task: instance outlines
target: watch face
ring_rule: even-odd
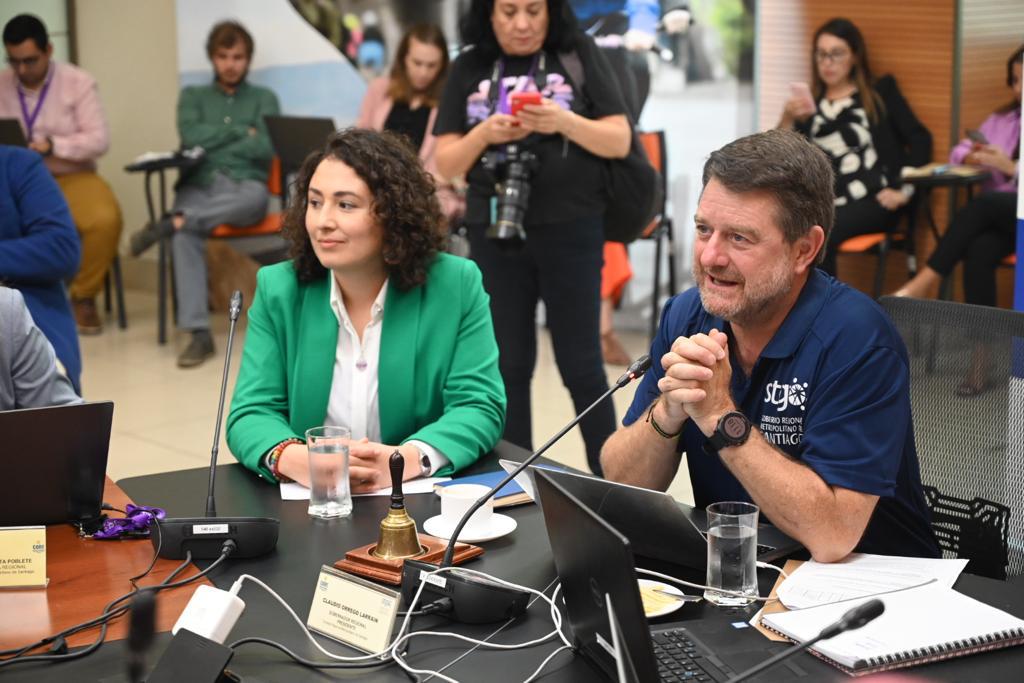
[[[737,440],[743,438],[747,430],[748,421],[739,415],[731,414],[724,419],[722,425],[722,431],[726,437],[733,440]]]

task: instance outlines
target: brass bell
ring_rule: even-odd
[[[423,554],[426,550],[419,544],[416,523],[408,514],[404,504],[404,495],[402,491],[402,477],[404,470],[404,457],[396,450],[390,457],[389,464],[392,482],[391,504],[388,514],[381,522],[378,542],[371,552],[373,556],[388,560],[411,558]]]

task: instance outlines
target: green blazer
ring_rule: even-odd
[[[472,261],[441,253],[430,269],[426,284],[403,292],[390,285],[386,297],[381,335],[378,399],[382,442],[396,445],[414,439],[433,445],[452,462],[440,474],[462,469],[493,448],[503,433],[506,402],[489,305],[479,269]],[[227,424],[227,443],[238,461],[270,481],[275,481],[263,463],[263,455],[288,438],[303,438],[306,429],[324,424],[333,375],[339,326],[330,308],[330,275],[305,285],[298,281],[291,261],[263,268],[258,272],[256,296],[249,311],[245,345]]]

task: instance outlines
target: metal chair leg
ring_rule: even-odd
[[[649,328],[649,336],[652,341],[656,332],[659,319],[659,305],[660,283],[662,252],[663,228],[660,224],[655,233],[655,253],[653,279],[652,287],[651,316]]]
[[[121,271],[119,257],[115,256],[111,268],[113,274],[114,290],[118,314],[118,325],[120,329],[127,329],[127,322],[126,309],[124,299],[124,291],[122,273]],[[106,311],[109,311],[109,303]],[[108,282],[110,274],[108,271]]]

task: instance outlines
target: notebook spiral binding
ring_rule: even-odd
[[[884,667],[880,670],[905,666],[909,663],[917,664],[1006,647],[1014,644],[1019,641],[1024,642],[1024,629],[1010,629],[939,645],[916,649],[890,655],[861,660],[867,668]],[[861,670],[860,660],[854,670]]]

